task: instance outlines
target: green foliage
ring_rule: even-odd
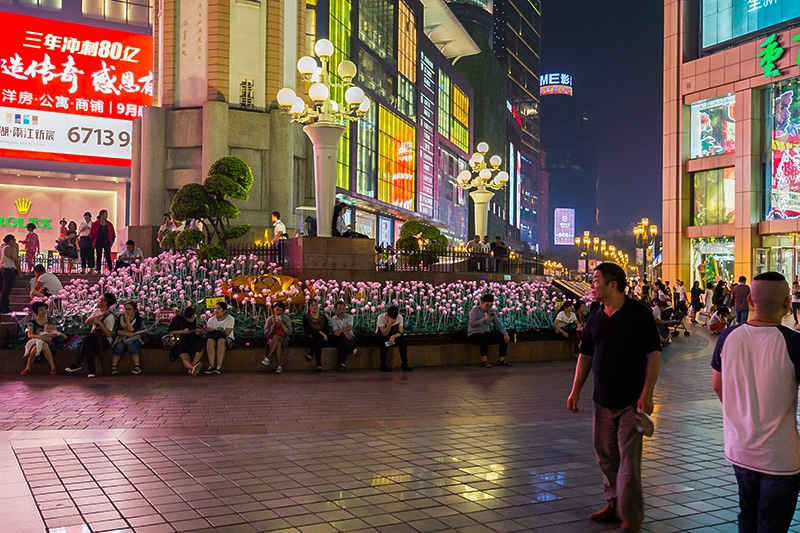
[[[205,241],[205,237],[202,231],[197,229],[189,229],[179,232],[173,232],[169,235],[175,235],[174,241],[178,248],[193,248],[203,244]]]
[[[230,228],[225,231],[223,236],[225,241],[238,239],[251,231],[251,227],[248,223],[243,225],[235,226]]]
[[[406,255],[410,264],[422,263],[426,265],[438,262],[438,252],[443,251],[449,244],[447,239],[438,228],[422,220],[413,219],[407,221],[400,227],[400,238],[396,243],[396,248]]]
[[[173,231],[166,234],[162,239],[160,243],[161,250],[167,250],[172,249],[177,247],[176,240],[177,237],[180,232]]]
[[[199,230],[194,230],[177,241],[170,241],[171,246],[189,247],[206,244],[198,250],[198,256],[202,250],[205,257],[209,259],[227,257],[227,252],[221,255],[220,248],[224,249],[227,240],[241,237],[251,230],[249,225],[231,227],[231,220],[237,218],[242,211],[227,198],[244,201],[248,200],[250,191],[254,182],[252,171],[244,161],[235,157],[228,156],[219,159],[211,165],[206,179],[202,185],[194,183],[185,185],[178,190],[172,203],[171,210],[176,220],[202,220],[205,235],[198,235]]]
[[[199,248],[197,252],[197,258],[201,261],[205,260],[224,259],[228,257],[228,250],[220,244],[211,244]]]

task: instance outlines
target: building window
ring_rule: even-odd
[[[438,118],[438,129],[440,134],[446,138],[450,138],[450,129],[451,89],[450,77],[440,69],[439,71]]]
[[[330,0],[329,37],[334,46],[334,53],[331,59],[331,64],[337,65],[343,61],[351,59],[351,51],[350,44],[352,32],[351,15],[351,0]],[[350,168],[350,129],[346,128],[344,133],[338,144],[337,163],[337,187],[349,190],[351,185]],[[331,98],[339,102],[344,101],[344,87],[331,87]],[[331,79],[336,84],[343,83],[336,72],[331,72]]]
[[[82,12],[85,17],[90,18],[102,19],[107,21],[146,27],[152,27],[152,18],[153,0],[82,0]],[[59,2],[62,0],[42,0],[50,2]]]
[[[362,120],[358,122],[357,172],[356,187],[357,193],[374,199],[376,195],[377,161],[377,137],[376,110],[377,106],[373,104]]]
[[[398,110],[404,114],[409,118],[416,121],[417,107],[417,92],[416,87],[402,76],[398,76]]]
[[[310,56],[314,57],[314,45],[316,41],[317,14],[316,7],[316,0],[307,0],[306,7],[306,23],[305,46],[306,46],[305,53]]]
[[[398,19],[398,71],[407,78],[412,84],[416,84],[417,49],[416,46],[417,39],[416,24],[414,14],[405,2],[400,0],[399,4]]]
[[[30,7],[42,9],[46,10],[59,11],[62,9],[62,0],[19,0],[19,5],[25,7]],[[2,3],[12,4],[14,0],[2,0]]]
[[[396,65],[394,36],[395,26],[394,6],[388,0],[361,0],[359,4],[359,39],[380,57],[392,64]]]
[[[363,49],[360,49],[358,59],[358,79],[360,84],[374,92],[385,100],[395,105],[395,79],[370,53]]]
[[[690,128],[691,150],[691,159],[726,154],[735,152],[735,95],[730,95],[725,97],[707,100],[691,104],[690,110],[691,124]]]
[[[718,169],[694,173],[692,193],[693,197],[693,225],[699,226],[734,223],[735,213],[735,174],[734,167]]]
[[[770,193],[766,196],[769,203],[766,207],[767,220],[794,218],[800,217],[800,156],[798,152],[800,144],[800,78],[793,79],[774,84],[767,89],[767,145],[766,186]]]
[[[415,128],[400,117],[381,105],[379,110],[378,123],[379,127],[378,140],[378,200],[410,211],[414,211],[415,175],[416,147],[415,141],[416,137]]]
[[[252,109],[255,105],[254,99],[255,87],[255,80],[252,78],[240,78],[239,89],[239,102],[241,107],[247,109]]]
[[[469,127],[469,99],[465,93],[457,86],[454,84],[452,85],[453,93],[452,101],[453,107],[453,117],[465,127]]]

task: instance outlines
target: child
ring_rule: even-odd
[[[55,242],[56,246],[56,250],[59,251],[60,267],[59,272],[64,273],[64,255],[62,251],[67,235],[67,221],[64,217],[59,221],[60,227],[60,231],[58,239]]]
[[[25,239],[19,241],[19,243],[25,245],[25,254],[26,264],[28,268],[28,272],[32,273],[34,268],[36,255],[40,249],[39,237],[35,232],[36,228],[35,224],[29,223],[26,227],[28,231]]]
[[[714,312],[709,321],[709,328],[713,335],[721,333],[724,328],[729,325],[733,317],[731,314],[730,309],[726,306],[721,306],[718,310]]]
[[[32,357],[37,360],[41,355],[44,344],[51,342],[57,337],[67,338],[67,336],[57,330],[55,324],[48,322],[44,327],[44,331],[40,336],[40,338],[31,339],[26,343],[23,357],[30,359]]]

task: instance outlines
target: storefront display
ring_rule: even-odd
[[[693,103],[690,108],[691,126],[690,130],[691,140],[691,159],[731,153],[735,153],[735,94],[723,97]]]
[[[693,268],[692,281],[699,280],[704,287],[707,282],[715,283],[721,279],[731,284],[734,280],[734,239],[730,237],[720,237],[718,238],[707,238],[691,239],[691,264]]]
[[[795,218],[800,217],[800,78],[777,83],[769,87],[767,93],[768,102],[767,131],[769,140],[767,174],[767,182],[770,193],[768,198],[769,204],[766,210],[768,220]]]
[[[693,178],[693,225],[700,226],[733,223],[735,218],[735,167],[730,167],[694,173]]]

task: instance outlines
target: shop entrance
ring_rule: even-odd
[[[754,275],[758,275],[768,271],[775,271],[781,273],[790,282],[800,277],[800,248],[796,247],[772,247],[768,248],[758,248],[754,249]]]

